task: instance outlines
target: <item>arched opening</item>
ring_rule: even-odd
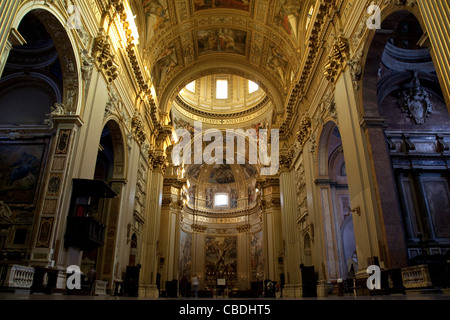
[[[118,124],[113,120],[109,120],[104,127],[100,138],[94,176],[94,180],[102,181],[111,187],[118,196],[111,198],[104,198],[100,199],[94,214],[96,219],[106,226],[105,234],[104,245],[89,251],[83,251],[82,260],[82,267],[86,268],[90,265],[95,265],[97,270],[98,279],[106,281],[112,286],[112,279],[114,272],[118,272],[114,264],[115,246],[118,230],[119,217],[121,206],[121,198],[120,196],[122,184],[124,177],[123,169],[124,163],[124,147],[121,130]],[[130,252],[130,261],[136,261],[132,257]],[[136,258],[136,248],[134,248],[134,258]]]
[[[53,38],[36,14],[33,11],[24,16],[17,30],[27,43],[21,46],[16,46],[11,50],[0,81],[0,102],[2,114],[0,125],[6,125],[19,127],[28,126],[45,126],[45,120],[50,112],[53,104],[62,102],[63,86],[63,77],[61,69],[60,58]]]
[[[355,238],[353,226],[350,200],[344,156],[340,132],[335,123],[330,121],[324,125],[319,144],[318,171],[318,178],[315,182],[318,188],[321,201],[322,214],[323,218],[323,231],[326,250],[326,264],[329,280],[334,281],[340,278],[345,279],[349,277],[349,269],[347,263],[351,259],[353,254],[356,250]]]
[[[448,160],[448,149],[450,117],[448,113],[430,52],[424,45],[423,31],[419,20],[410,11],[397,11],[386,18],[381,25],[384,32],[377,32],[372,41],[366,60],[363,81],[363,111],[368,121],[367,129],[373,156],[373,165],[376,173],[377,187],[387,243],[387,252],[386,261],[390,267],[404,266],[407,259],[411,259],[420,254],[422,246],[430,254],[442,254],[449,248],[450,242],[450,208],[445,204],[450,203],[450,188],[448,172],[444,163]],[[382,120],[382,126],[370,122],[370,118]],[[399,246],[399,241],[405,241],[405,246]],[[407,247],[407,253],[401,248]]]
[[[59,195],[64,184],[62,174],[51,175],[47,189],[44,188],[50,169],[51,150],[55,132],[50,114],[55,104],[64,102],[69,91],[68,78],[76,74],[76,64],[72,47],[64,27],[51,12],[40,9],[34,9],[16,17],[14,29],[19,44],[13,46],[9,52],[0,80],[0,129],[1,133],[0,146],[0,196],[1,205],[13,214],[7,219],[1,219],[0,223],[1,235],[5,234],[9,240],[5,241],[0,249],[6,262],[21,263],[34,258],[30,253],[35,248],[49,250],[55,246],[54,224],[56,207],[48,212],[47,217],[40,219],[42,205],[47,194]],[[75,100],[75,93],[70,96]]]

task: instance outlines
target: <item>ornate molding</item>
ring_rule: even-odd
[[[337,81],[337,79],[344,68],[349,57],[349,48],[348,44],[347,39],[339,36],[336,40],[328,57],[327,62],[325,65],[325,69],[324,74],[327,80],[333,84]]]
[[[249,224],[244,224],[246,225],[238,226],[236,228],[237,232],[240,233],[248,233],[251,229],[251,225]]]
[[[49,118],[45,119],[44,124],[48,126],[49,129],[53,129],[54,127],[55,122],[54,119],[55,116],[63,116],[69,114],[68,110],[67,112],[67,108],[64,104],[56,103],[52,106],[51,107],[51,112],[48,114],[45,115]]]
[[[144,128],[144,126],[143,122],[138,114],[134,114],[136,115],[133,117],[131,122],[132,126],[132,130],[134,137],[141,145],[145,142],[147,134]]]
[[[81,72],[83,80],[87,82],[90,81],[92,74],[95,58],[90,55],[87,50],[82,50],[81,53],[82,64],[81,65]]]
[[[359,50],[348,62],[348,66],[349,66],[355,91],[359,91],[360,88],[359,83],[360,78],[361,80],[362,70],[362,60],[363,54],[362,50]]]
[[[338,122],[338,118],[336,106],[335,102],[334,91],[332,87],[330,86],[326,92],[320,104],[320,110],[322,114],[327,113],[337,122]]]
[[[392,4],[398,6],[409,6],[411,7],[417,4],[417,0],[385,0],[384,3],[385,5]]]
[[[326,29],[326,20],[334,6],[334,1],[330,0],[324,0],[326,1],[321,1],[318,7],[318,12],[316,16],[316,20],[311,22],[312,27],[308,43],[308,47],[305,53],[307,57],[303,66],[298,73],[300,77],[297,82],[291,87],[293,88],[288,100],[282,125],[280,127],[280,133],[286,133],[286,131],[289,127],[292,121],[295,108],[298,98],[304,95],[312,73],[313,67],[318,61],[317,57],[320,51],[322,41],[321,40],[323,33],[322,31]]]
[[[159,151],[152,151],[150,152],[149,153],[149,163],[153,170],[161,170],[162,173],[165,174],[165,170],[167,169],[168,165],[166,156],[163,153]]]
[[[261,102],[254,106],[246,110],[238,112],[222,113],[214,113],[200,110],[197,108],[193,107],[187,103],[177,94],[175,101],[179,106],[189,112],[200,116],[221,119],[226,118],[226,119],[245,116],[253,113],[266,106],[270,101],[269,97],[266,95]]]
[[[193,229],[194,233],[205,233],[205,232],[207,228],[208,227],[204,225],[194,224],[192,226],[192,231]]]
[[[280,172],[286,171],[290,171],[291,166],[294,159],[294,150],[290,149],[292,150],[289,150],[285,153],[280,155],[279,166],[280,164]]]
[[[304,116],[301,121],[299,130],[297,132],[297,140],[300,144],[300,147],[303,147],[305,143],[309,137],[311,133],[312,124],[311,120],[308,116]]]
[[[118,69],[119,71],[119,65],[115,61],[115,55],[112,53],[111,46],[109,43],[109,36],[100,35],[95,38],[92,53],[92,55],[100,65],[104,72],[107,78],[108,82],[112,82],[117,78],[119,74]],[[102,30],[101,28],[100,32],[101,34]]]

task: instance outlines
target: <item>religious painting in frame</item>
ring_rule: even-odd
[[[256,281],[261,280],[264,274],[264,261],[263,246],[263,242],[262,231],[251,235],[251,267],[252,281]]]
[[[226,276],[230,280],[234,280],[237,276],[237,237],[220,237],[208,236],[206,239],[206,273],[208,277],[213,275],[220,278]]]
[[[36,140],[34,141],[4,141],[0,142],[0,200],[10,203],[36,205],[38,192],[41,183],[44,166],[46,161],[46,157],[48,142],[44,140]]]
[[[192,243],[192,234],[187,233],[182,230],[180,232],[180,243],[179,266],[178,270],[179,274],[179,279],[185,278],[190,280],[191,276],[191,267],[192,261],[191,257]]]

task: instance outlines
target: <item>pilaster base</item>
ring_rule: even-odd
[[[327,297],[328,295],[328,289],[327,282],[325,280],[321,280],[318,282],[317,289],[317,297]]]
[[[139,297],[146,298],[152,298],[156,299],[159,298],[159,293],[158,289],[156,285],[144,285],[140,284],[139,287]]]
[[[283,291],[283,298],[301,298],[303,295],[302,285],[300,284],[288,284],[284,286]]]

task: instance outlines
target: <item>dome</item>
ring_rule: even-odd
[[[273,106],[271,101],[264,90],[256,83],[250,80],[240,76],[229,74],[213,74],[196,79],[191,82],[182,89],[173,101],[172,110],[172,116],[175,122],[185,122],[202,121],[205,125],[218,126],[250,127],[258,123],[271,123],[272,118]]]
[[[203,112],[209,113],[213,115],[229,113],[238,113],[248,111],[262,102],[266,96],[265,92],[255,83],[245,78],[234,75],[218,75],[214,74],[200,78],[190,83],[178,94],[178,98],[187,105],[180,104],[181,107],[189,106]]]

